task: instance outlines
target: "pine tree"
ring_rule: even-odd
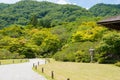
[[[33,15],[30,21],[30,25],[37,26],[38,22],[38,20],[36,16],[37,15]]]

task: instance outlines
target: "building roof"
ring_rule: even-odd
[[[106,27],[118,30],[120,30],[120,14],[119,16],[115,16],[108,18],[105,19],[98,22],[96,23],[99,24],[100,24]]]
[[[110,17],[106,19],[99,21],[98,24],[107,23],[115,23],[120,22],[120,15],[118,16],[116,16]]]

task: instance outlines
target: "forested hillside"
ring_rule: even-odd
[[[37,25],[45,27],[50,27],[60,24],[67,22],[71,22],[74,21],[82,16],[87,16],[89,17],[93,15],[88,11],[85,9],[75,5],[61,5],[48,2],[42,2],[32,1],[24,0],[26,1],[21,1],[15,4],[9,4],[11,5],[5,4],[0,4],[0,27],[3,27],[13,24],[26,25],[32,23],[32,20],[36,20],[36,24],[34,25]]]
[[[24,0],[19,2],[18,2],[14,4],[6,4],[0,3],[0,28],[2,28],[13,24],[26,25],[31,24],[35,26],[50,27],[57,26],[55,25],[60,25],[66,22],[72,22],[84,16],[89,17],[98,16],[96,17],[103,16],[101,17],[107,16],[111,16],[120,14],[120,5],[103,4],[97,4],[89,9],[90,10],[86,10],[86,9],[79,6],[67,4],[68,5],[61,5],[53,3],[47,2],[40,2],[28,0]]]
[[[28,0],[23,0],[15,4],[0,4],[0,35],[0,59],[22,58],[29,58],[42,57],[46,58],[47,57],[51,57],[57,60],[63,61],[90,62],[90,58],[89,49],[92,48],[96,51],[93,52],[95,52],[93,61],[95,62],[104,63],[115,63],[120,60],[119,50],[120,48],[120,32],[118,31],[110,30],[104,27],[97,24],[96,22],[106,16],[118,15],[120,11],[119,10],[119,5],[114,5],[98,4],[94,6],[90,9],[90,11],[75,5],[61,5],[48,2],[40,2]]]
[[[117,4],[107,4],[99,3],[101,4],[97,4],[90,8],[89,11],[91,12],[96,16],[100,16],[104,17],[107,16],[105,17],[110,16],[120,15],[120,4],[116,5]]]

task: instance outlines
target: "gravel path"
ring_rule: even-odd
[[[30,59],[30,62],[23,63],[17,64],[4,65],[0,65],[0,80],[47,80],[45,78],[32,70],[33,63],[37,64],[39,60],[39,64],[43,64],[46,62],[44,60],[38,59]]]

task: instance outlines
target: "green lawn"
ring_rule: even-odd
[[[70,80],[120,80],[120,67],[119,67],[112,65],[105,64],[89,63],[82,63],[66,62],[60,62],[54,61],[52,60],[51,62],[44,65],[40,65],[37,70],[37,71],[41,73],[42,66],[44,69],[44,74],[41,74],[47,76],[48,80],[52,80],[50,78],[51,71],[54,71],[55,79],[56,80],[67,80],[67,78],[70,78]]]
[[[15,64],[19,63],[28,62],[30,60],[26,59],[8,59],[6,60],[0,60],[0,65],[11,64]]]

